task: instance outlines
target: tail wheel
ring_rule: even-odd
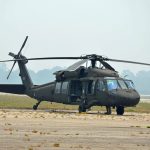
[[[124,107],[123,106],[120,106],[116,107],[117,116],[118,115],[123,115],[124,113]]]
[[[33,110],[37,110],[38,107],[41,102],[42,101],[38,101],[34,106],[33,104]]]

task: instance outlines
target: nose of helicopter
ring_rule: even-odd
[[[113,91],[110,93],[111,97],[113,100],[115,104],[115,105],[130,106],[134,106],[139,103],[140,99],[140,95],[134,90],[115,90],[117,91]]]

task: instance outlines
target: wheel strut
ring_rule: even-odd
[[[42,101],[38,101],[34,106],[33,104],[33,110],[37,110],[38,107],[41,102]]]
[[[110,115],[111,113],[111,107],[110,106],[106,106],[106,113],[104,114]]]
[[[86,99],[82,99],[81,103],[80,104],[78,109],[79,113],[86,112]]]

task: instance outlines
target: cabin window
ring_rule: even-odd
[[[80,96],[82,91],[82,85],[80,81],[78,80],[72,80],[70,83],[70,95],[75,95],[73,96],[77,95],[75,96]]]
[[[55,88],[55,93],[60,93],[61,91],[61,82],[57,82]]]
[[[68,82],[64,82],[62,83],[62,87],[61,91],[63,94],[67,94],[68,90]]]

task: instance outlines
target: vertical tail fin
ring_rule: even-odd
[[[30,76],[25,64],[27,62],[22,61],[18,61],[18,63],[20,71],[20,76],[22,80],[23,85],[27,88],[25,89],[31,89],[29,88],[33,87],[33,83]]]

